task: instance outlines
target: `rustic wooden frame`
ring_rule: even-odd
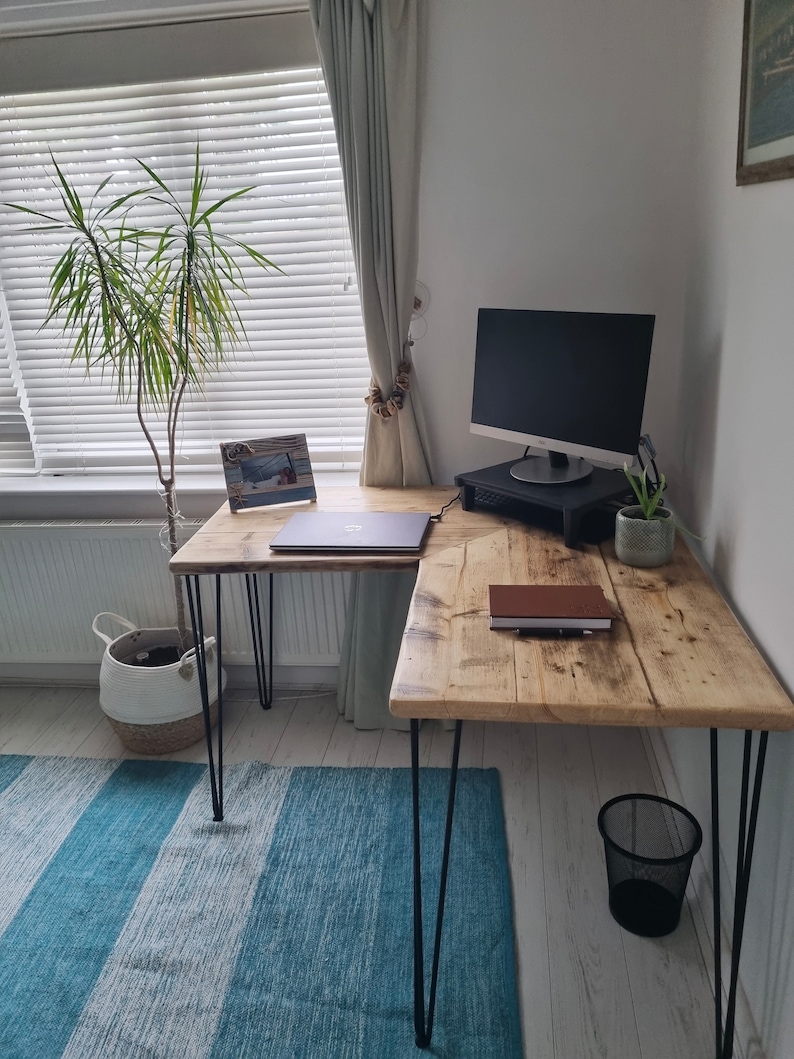
[[[233,513],[265,505],[290,503],[302,500],[315,500],[316,492],[306,438],[304,434],[291,435],[221,443],[221,456],[230,508]],[[280,464],[290,471],[290,480],[279,483],[269,479],[262,483],[257,482],[257,466],[267,468],[268,474]]]

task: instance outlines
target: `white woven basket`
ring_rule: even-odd
[[[93,631],[106,644],[100,670],[100,705],[108,717],[128,725],[168,724],[201,714],[201,698],[194,647],[185,652],[177,663],[155,667],[136,666],[130,663],[140,652],[163,646],[180,646],[177,629],[139,629],[126,619],[111,612],[97,614],[92,624]],[[214,636],[205,639],[209,701],[213,703],[217,698],[217,655]],[[96,626],[101,619],[113,620],[128,631],[112,640]],[[227,676],[222,672],[223,687]]]

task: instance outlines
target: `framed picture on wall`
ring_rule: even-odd
[[[794,177],[794,0],[745,0],[737,172],[737,184],[741,185]]]
[[[230,507],[235,512],[264,505],[316,499],[316,492],[305,434],[299,434],[240,441],[221,442],[221,455]]]

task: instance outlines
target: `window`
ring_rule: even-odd
[[[52,213],[58,205],[49,153],[88,196],[108,174],[114,176],[105,193],[113,197],[149,183],[134,158],[142,158],[174,186],[186,185],[198,139],[214,196],[252,185],[256,189],[220,212],[216,226],[255,246],[287,273],[267,275],[242,263],[251,297],[238,300],[248,340],[185,408],[180,442],[181,472],[219,467],[219,442],[284,433],[306,432],[313,463],[319,469],[356,468],[360,462],[366,408],[363,401],[370,375],[344,207],[342,180],[327,94],[318,67],[301,67],[186,79],[0,96],[0,199]],[[150,468],[152,460],[131,405],[119,405],[112,381],[86,375],[82,364],[69,365],[70,345],[57,326],[40,327],[46,315],[48,274],[63,245],[52,233],[31,234],[18,212],[0,207],[0,473],[97,473]]]

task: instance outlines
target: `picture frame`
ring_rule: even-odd
[[[742,57],[738,147],[736,178],[737,185],[744,185],[794,177],[794,0],[745,0]]]
[[[231,511],[238,512],[260,506],[316,499],[316,491],[305,433],[240,441],[221,442],[220,447],[228,497]]]

